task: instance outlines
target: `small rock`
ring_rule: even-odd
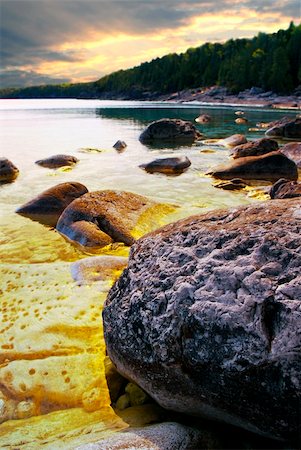
[[[191,161],[186,157],[177,157],[165,158],[157,159],[147,164],[140,165],[139,167],[150,173],[157,172],[167,174],[178,174],[182,173],[191,165]]]
[[[149,397],[140,387],[133,383],[128,383],[125,389],[125,392],[129,395],[130,401],[131,406],[137,406],[145,404],[149,399]]]
[[[120,152],[124,151],[127,146],[127,144],[123,141],[119,140],[113,145],[113,149],[114,148],[119,152]]]
[[[223,139],[219,141],[220,145],[223,145],[227,147],[235,147],[239,145],[243,144],[247,142],[247,140],[245,136],[241,134],[234,134],[227,138]]]
[[[301,184],[296,181],[290,181],[286,179],[280,179],[274,184],[270,190],[270,197],[273,199],[280,199],[297,197],[301,197]]]
[[[203,114],[201,115],[195,119],[195,122],[203,124],[208,123],[210,123],[212,121],[212,117],[209,115],[207,114]]]
[[[236,110],[235,115],[244,115],[245,114],[244,111],[237,111]]]
[[[6,158],[0,158],[0,183],[8,183],[14,181],[17,177],[19,173],[18,169],[11,161]]]
[[[130,397],[128,393],[124,393],[126,394],[121,395],[118,399],[116,403],[116,409],[119,410],[123,410],[129,407],[130,405]]]
[[[114,272],[119,272],[125,268],[127,264],[128,259],[125,257],[121,257],[106,255],[101,256],[94,256],[82,259],[75,262],[71,264],[71,272],[72,278],[76,281],[81,284],[88,284],[114,276]]]
[[[191,122],[178,119],[161,119],[151,123],[142,133],[138,139],[143,143],[151,143],[163,141],[166,142],[194,143],[193,142],[203,136],[195,127]]]
[[[235,123],[238,124],[244,124],[248,123],[248,119],[240,117],[240,118],[235,119]]]
[[[51,168],[53,169],[65,166],[72,166],[76,164],[79,160],[75,157],[70,155],[58,154],[60,155],[55,155],[42,160],[39,160],[35,162],[36,164],[46,168]]]
[[[270,139],[264,138],[258,140],[239,145],[235,147],[231,150],[231,155],[234,159],[243,157],[252,156],[257,156],[269,153],[273,151],[277,151],[279,147],[277,141]]]
[[[242,180],[238,178],[236,179],[234,179],[227,181],[220,182],[216,184],[214,184],[214,187],[219,188],[226,190],[238,190],[242,189],[246,187],[246,183]]]
[[[23,419],[31,417],[35,415],[36,411],[35,403],[33,401],[27,400],[28,401],[23,401],[19,402],[16,408],[16,415],[18,419]]]

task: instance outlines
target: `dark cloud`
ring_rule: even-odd
[[[37,73],[33,71],[11,70],[6,70],[1,72],[0,73],[0,88],[13,87],[24,87],[40,85],[53,84],[58,84],[72,81],[67,78],[57,78],[51,77]]]

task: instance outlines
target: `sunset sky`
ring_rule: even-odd
[[[94,81],[104,75],[119,69],[125,69],[166,54],[174,52],[180,53],[191,47],[195,47],[207,42],[222,42],[230,38],[251,37],[261,31],[269,33],[288,27],[291,20],[299,25],[301,14],[301,0],[116,0],[0,0],[1,8],[1,73],[1,87],[35,85],[49,83]]]

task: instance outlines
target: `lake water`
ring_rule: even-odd
[[[98,438],[104,430],[113,430],[120,425],[110,407],[105,382],[103,360],[105,350],[102,336],[101,309],[108,287],[80,287],[75,285],[70,274],[70,262],[88,256],[68,242],[54,230],[16,214],[15,209],[46,189],[66,181],[82,182],[90,191],[108,189],[129,191],[147,196],[155,200],[178,205],[177,212],[166,218],[165,222],[217,208],[232,207],[256,201],[260,198],[257,187],[237,192],[224,191],[213,186],[211,178],[205,175],[208,170],[229,159],[229,151],[220,146],[197,143],[191,146],[151,148],[141,144],[138,138],[145,126],[152,121],[166,117],[193,120],[202,113],[209,113],[213,119],[209,125],[196,125],[207,139],[227,137],[235,133],[244,133],[249,139],[263,137],[264,131],[248,131],[259,123],[278,119],[285,114],[295,116],[295,112],[244,108],[249,121],[247,125],[237,125],[234,121],[236,108],[214,107],[195,105],[87,100],[0,100],[1,144],[1,155],[11,160],[21,171],[14,183],[0,185],[0,384],[5,386],[5,406],[11,417],[24,418],[19,426],[17,420],[0,429],[0,437],[13,448],[32,449],[30,442],[44,442],[51,437],[48,430],[53,430],[49,448],[65,448],[62,442],[67,428],[77,427],[80,438],[92,430]],[[178,176],[145,173],[139,166],[156,158],[186,154],[193,164],[186,172]],[[53,170],[43,168],[35,164],[36,160],[63,153],[74,155],[81,161],[73,168]],[[82,410],[81,396],[92,381],[102,394],[98,411],[92,413]],[[116,152],[112,145],[118,140],[126,141],[127,147],[123,153]],[[69,398],[66,383],[74,384],[78,397],[76,401]],[[41,415],[39,421],[31,422],[30,416],[51,411],[49,421]],[[127,254],[127,249],[121,246],[105,251],[114,254]],[[91,423],[90,431],[83,431],[79,426],[81,422],[83,427]],[[95,369],[85,369],[87,357]],[[40,391],[47,403],[42,408]]]

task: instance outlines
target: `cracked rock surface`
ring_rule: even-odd
[[[138,384],[165,408],[234,424],[258,433],[276,438],[293,440],[300,436],[301,373],[301,234],[301,205],[298,199],[275,200],[236,209],[210,212],[204,215],[194,216],[162,228],[138,240],[132,248],[128,266],[109,293],[103,313],[106,344],[109,356],[122,374]]]

